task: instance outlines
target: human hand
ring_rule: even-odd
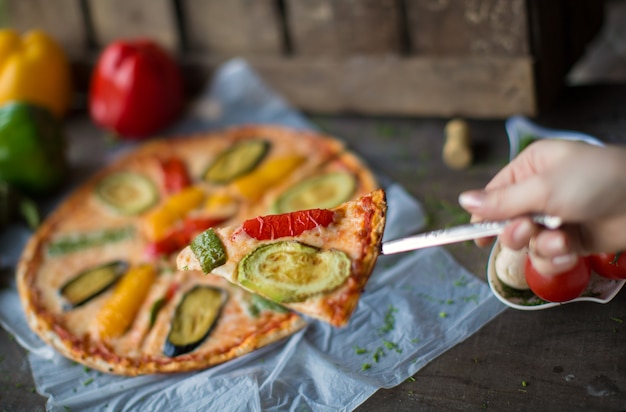
[[[473,221],[485,219],[513,219],[500,236],[501,241],[505,246],[515,249],[530,246],[532,260],[537,270],[544,274],[558,273],[572,268],[580,255],[626,249],[626,149],[618,146],[599,147],[580,142],[557,140],[542,140],[534,143],[524,150],[494,177],[483,190],[475,190],[462,193],[459,198],[460,204],[471,213]],[[529,217],[520,217],[531,213],[542,213],[561,217],[565,223],[560,229],[550,230],[534,224]],[[482,239],[476,242],[482,246],[488,244],[489,239]]]

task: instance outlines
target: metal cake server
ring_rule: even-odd
[[[457,226],[423,233],[408,237],[384,242],[382,243],[381,254],[386,255],[404,252],[429,247],[454,243],[485,237],[497,236],[501,233],[510,220],[503,220],[499,221],[485,221]],[[550,229],[555,229],[561,226],[563,220],[559,217],[540,214],[531,215],[533,221]]]

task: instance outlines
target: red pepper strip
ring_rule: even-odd
[[[219,219],[208,217],[189,217],[184,220],[183,229],[188,237],[189,241],[198,234],[224,221],[226,219],[220,218]]]
[[[153,259],[163,255],[169,255],[182,249],[188,242],[188,237],[184,231],[176,229],[162,239],[154,242],[149,243],[146,247],[145,252],[148,257]]]
[[[334,212],[326,209],[313,209],[309,210],[299,211],[276,215],[270,215],[247,220],[243,224],[243,230],[250,236],[258,240],[271,240],[283,237],[293,236],[297,236],[306,231],[318,227],[326,227],[332,223],[334,219]]]
[[[178,192],[191,184],[191,180],[184,162],[178,158],[170,158],[161,162],[161,167],[163,174],[163,180],[165,191],[170,194]]]
[[[222,219],[218,219],[205,217],[189,217],[184,220],[182,227],[177,228],[162,239],[148,244],[145,251],[147,256],[154,259],[160,256],[167,255],[178,252],[190,243],[191,239],[201,232],[222,222]]]

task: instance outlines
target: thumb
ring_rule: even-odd
[[[469,212],[482,218],[489,219],[506,219],[534,212],[538,212],[551,213],[547,210],[543,210],[546,202],[548,192],[540,179],[532,177],[518,183],[481,190],[474,190],[461,193],[458,200],[460,205]]]

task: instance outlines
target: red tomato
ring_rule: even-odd
[[[164,187],[167,193],[174,193],[178,192],[191,184],[191,180],[184,162],[178,158],[170,158],[161,162],[161,167],[163,174]]]
[[[545,276],[537,272],[533,266],[529,258],[527,257],[525,267],[525,278],[531,290],[538,296],[546,301],[555,302],[565,302],[573,299],[581,295],[588,285],[591,275],[591,270],[585,258],[580,258],[576,266],[572,269],[562,273],[550,276]]]
[[[618,280],[621,279],[626,279],[626,255],[622,251],[617,253],[601,253],[588,256],[588,261],[592,269],[601,276],[610,279]]]
[[[310,210],[299,211],[276,215],[271,215],[247,220],[243,224],[243,230],[250,236],[259,240],[268,240],[291,236],[297,236],[305,231],[318,227],[325,227],[332,223],[334,216],[334,211],[323,209],[312,209]]]

